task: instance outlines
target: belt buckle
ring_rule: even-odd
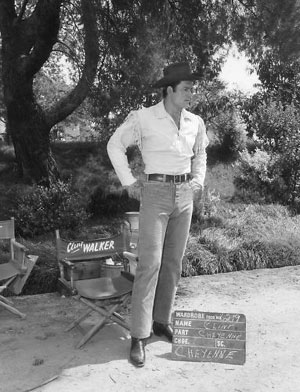
[[[181,182],[181,175],[174,175],[174,179],[173,183],[176,185],[181,184],[182,180]]]

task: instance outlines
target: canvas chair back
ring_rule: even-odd
[[[57,259],[60,271],[59,284],[59,291],[60,289],[67,294],[75,291],[74,281],[90,278],[96,278],[100,276],[109,268],[111,269],[110,273],[120,274],[121,270],[120,266],[104,266],[105,259],[110,258],[116,255],[123,255],[123,253],[129,246],[128,237],[126,236],[122,227],[121,233],[118,235],[104,238],[89,240],[67,240],[60,237],[59,229],[55,231],[56,235],[56,245]]]
[[[0,221],[0,240],[9,241],[9,260],[3,263],[0,263],[0,293],[4,292],[6,289],[16,295],[20,294],[39,256],[27,255],[27,250],[25,246],[16,241],[15,236],[14,218],[9,219],[11,220]],[[14,308],[12,302],[0,295],[0,305],[15,314],[24,317],[25,315]]]
[[[57,260],[66,260],[75,262],[80,261],[98,259],[107,257],[117,253],[121,253],[126,250],[128,246],[126,238],[123,234],[107,238],[90,240],[68,240],[60,238],[59,230],[56,230],[56,242]]]
[[[3,221],[0,221],[0,239],[14,239],[15,237],[15,233],[14,218],[11,218],[11,219]]]

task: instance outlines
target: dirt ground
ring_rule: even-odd
[[[77,328],[71,332],[64,332],[65,328],[77,313],[83,310],[82,306],[72,298],[61,297],[58,293],[14,298],[15,305],[28,316],[23,321],[0,307],[0,392],[25,392],[33,391],[54,392],[143,391],[240,392],[296,392],[300,390],[300,363],[299,359],[300,345],[300,266],[269,270],[257,270],[182,279],[176,300],[175,309],[182,310],[195,310],[207,312],[243,313],[246,317],[246,361],[244,365],[232,365],[223,363],[176,361],[171,356],[172,345],[165,340],[153,336],[146,348],[147,361],[145,367],[137,369],[128,362],[128,356],[130,341],[128,334],[118,325],[105,326],[83,349],[74,349],[82,334]]]

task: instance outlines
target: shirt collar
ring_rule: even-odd
[[[154,106],[155,114],[157,118],[165,118],[169,116],[165,109],[165,107],[162,99],[159,103]],[[183,120],[191,120],[190,112],[185,109],[182,109],[182,116]]]

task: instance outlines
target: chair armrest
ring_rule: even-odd
[[[26,247],[18,242],[14,239],[11,239],[11,256],[13,261],[18,264],[19,267],[23,273],[25,273],[27,269],[25,261],[26,253],[26,252],[30,251]]]
[[[74,282],[75,281],[74,277],[74,273],[76,270],[77,263],[71,262],[70,260],[64,259],[60,259],[58,262],[59,266],[60,276],[65,282],[65,274],[64,267],[65,267],[69,268],[70,272],[70,284],[72,291],[76,292],[75,291]]]
[[[12,239],[11,242],[14,248],[18,249],[19,250],[24,252],[24,253],[30,250],[27,249],[29,248],[27,248],[22,244],[21,244],[14,239]]]
[[[64,259],[60,260],[59,261],[59,262],[71,268],[72,269],[74,269],[76,266],[76,264],[68,260]]]
[[[127,251],[124,251],[123,253],[123,257],[127,259],[129,262],[129,270],[130,274],[135,275],[136,270],[138,262],[138,255],[132,253]]]

